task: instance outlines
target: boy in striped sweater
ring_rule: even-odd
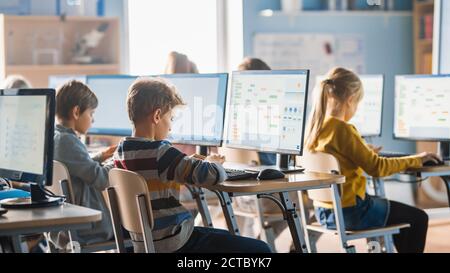
[[[187,156],[172,146],[169,142],[165,141],[170,131],[172,119],[172,109],[184,103],[175,89],[162,79],[152,79],[140,78],[130,87],[127,100],[127,106],[129,117],[134,126],[133,137],[128,137],[122,140],[114,156],[116,167],[136,172],[143,176],[147,181],[149,189],[155,224],[153,234],[156,252],[193,252],[200,253],[223,252],[227,253],[246,252],[254,253],[261,252],[270,252],[270,248],[263,242],[256,240],[232,235],[228,232],[209,228],[194,227],[193,217],[179,202],[180,183],[199,186],[212,185],[222,182],[226,179],[226,174],[222,166],[224,158],[217,155],[207,157],[205,161]],[[132,233],[132,239],[139,241],[141,236]]]

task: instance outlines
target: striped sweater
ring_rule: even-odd
[[[143,138],[127,137],[121,141],[114,156],[115,167],[139,173],[147,182],[150,195],[154,219],[153,237],[155,246],[157,252],[173,252],[181,248],[188,240],[192,233],[194,225],[193,218],[189,211],[182,206],[179,201],[180,191],[180,184],[203,186],[208,185],[213,185],[222,182],[226,179],[226,174],[222,166],[216,164],[198,160],[187,156],[175,148],[168,141],[153,141]]]

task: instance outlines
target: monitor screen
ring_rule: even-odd
[[[171,129],[171,133],[168,140],[173,143],[212,146],[222,146],[225,112],[227,94],[228,74],[224,73],[220,74],[183,74],[163,75],[159,76],[174,85],[181,96],[186,105],[174,109],[174,118]]]
[[[99,103],[94,115],[94,123],[88,133],[92,135],[132,136],[132,127],[126,107],[126,101],[129,88],[137,78],[134,76],[118,75],[112,76],[87,76],[87,80],[86,82],[89,87],[97,96]]]
[[[220,146],[223,138],[224,115],[226,102],[226,97],[228,74],[183,74],[151,76],[149,77],[161,77],[174,86],[187,105],[178,107],[174,111],[175,117],[172,126],[171,134],[168,139],[172,143],[212,146]],[[93,127],[89,130],[89,134],[128,136],[132,134],[132,125],[129,119],[126,107],[126,100],[129,88],[138,77],[133,76],[87,76],[87,84],[97,96],[99,101],[99,105],[95,112]]]
[[[413,75],[409,76],[396,76],[394,134],[396,138],[416,140],[433,141],[450,141],[450,75]]]
[[[302,154],[305,125],[306,108],[309,78],[309,70],[288,70],[284,71],[249,71],[233,72],[230,94],[227,128],[227,146],[233,148],[254,150],[287,154]]]
[[[355,126],[363,137],[368,137],[381,136],[382,132],[383,95],[384,91],[384,75],[359,75],[363,85],[364,91],[364,98],[360,103],[354,117],[348,122]],[[318,76],[316,79],[316,85],[325,79],[325,76]]]
[[[52,89],[57,89],[57,88],[71,80],[75,80],[79,81],[83,83],[86,83],[86,76],[84,75],[53,75],[49,76],[49,85],[48,87]]]
[[[55,91],[51,90],[28,89],[26,90],[0,90],[0,177],[8,178],[20,182],[43,182],[47,179],[47,185],[51,185],[51,176],[53,160],[54,109]]]

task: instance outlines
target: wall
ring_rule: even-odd
[[[376,15],[352,15],[348,16],[338,15],[297,16],[291,19],[285,16],[262,17],[258,15],[260,10],[269,9],[280,10],[280,2],[276,0],[244,0],[244,55],[252,55],[253,47],[253,35],[258,32],[281,33],[344,33],[363,35],[366,47],[365,51],[366,73],[375,74],[385,74],[386,78],[384,103],[383,134],[382,138],[373,138],[371,142],[383,146],[386,150],[415,153],[415,143],[411,142],[393,140],[394,91],[394,76],[398,74],[413,74],[413,38],[412,15],[392,15],[388,16]]]
[[[440,57],[440,72],[444,74],[450,74],[450,50],[448,50],[450,47],[450,1],[442,1],[442,6],[441,31],[441,35],[440,39],[441,43],[440,48],[441,48]]]
[[[126,16],[127,18],[126,11],[126,0],[106,0],[104,3],[104,15],[107,17],[119,17],[121,24],[120,36],[121,44],[121,63],[122,73],[126,74],[129,70],[128,51],[128,26]]]

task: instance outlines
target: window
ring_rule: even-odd
[[[169,51],[176,51],[186,54],[197,66],[201,73],[218,72],[218,49],[217,2],[210,0],[196,0],[192,1],[180,0],[133,0],[128,2],[129,46],[129,73],[136,75],[150,75],[163,73],[166,65],[167,58]]]

